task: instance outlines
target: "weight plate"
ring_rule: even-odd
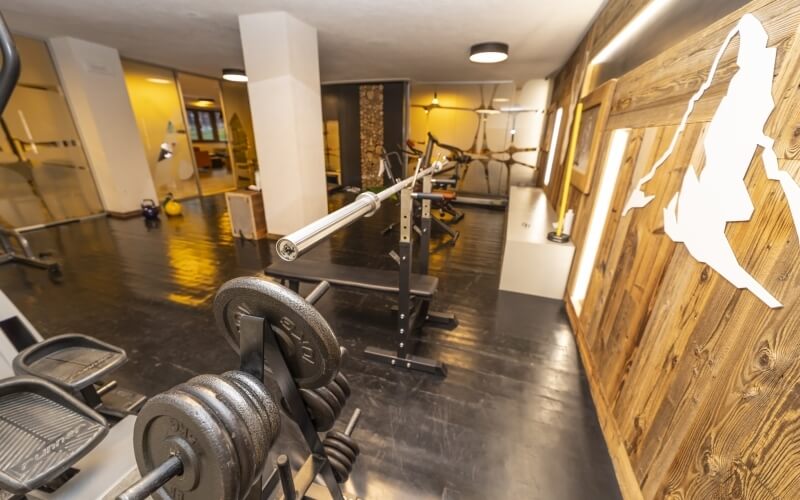
[[[214,300],[214,311],[218,327],[223,332],[234,350],[239,351],[239,326],[242,314],[264,318],[271,326],[276,335],[288,367],[299,386],[306,388],[315,388],[323,386],[330,382],[338,371],[341,360],[341,354],[337,339],[327,322],[317,310],[300,296],[287,288],[267,280],[255,277],[240,277],[229,281],[220,288]]]
[[[346,377],[340,372],[335,375],[334,380],[339,386],[345,394],[345,398],[349,398],[351,394],[351,389],[348,381]]]
[[[256,403],[241,389],[234,383],[219,376],[213,375],[202,375],[189,380],[190,384],[207,387],[216,393],[216,397],[225,403],[227,407],[235,412],[244,426],[244,431],[248,434],[253,447],[251,455],[253,456],[251,474],[253,480],[258,475],[266,460],[269,447],[273,437],[266,434],[271,431],[270,424],[262,419]],[[248,482],[247,487],[252,486]]]
[[[342,483],[346,482],[349,476],[349,472],[346,466],[334,458],[329,456],[328,459],[330,465],[333,470],[337,482]]]
[[[207,388],[193,385],[190,379],[189,383],[180,384],[171,390],[175,392],[187,394],[202,404],[216,418],[222,423],[224,430],[233,443],[237,459],[237,469],[240,492],[250,483],[253,466],[253,460],[254,446],[250,437],[244,430],[232,410],[219,400],[215,392]]]
[[[327,436],[327,438],[331,438],[340,441],[353,450],[356,455],[360,454],[360,449],[357,443],[349,436],[341,432],[337,431],[331,431]]]
[[[352,470],[353,462],[346,455],[342,453],[338,450],[332,447],[325,447],[326,454],[329,458],[333,458],[344,465],[345,465],[348,470]]]
[[[264,422],[266,423],[268,431],[266,436],[269,438],[266,445],[267,449],[271,446],[280,431],[280,410],[263,384],[255,377],[245,372],[239,371],[228,371],[221,376],[225,379],[228,380],[234,384],[250,397]]]
[[[336,418],[333,410],[324,399],[313,391],[308,389],[301,389],[300,391],[315,427],[318,432],[324,432],[330,430],[334,425]]]
[[[333,438],[328,437],[322,442],[327,451],[327,449],[334,449],[341,453],[345,455],[350,462],[355,462],[357,455],[354,450],[349,447],[345,444]]]
[[[328,386],[319,388],[312,390],[324,400],[332,410],[336,418],[338,418],[342,410],[342,406],[338,399],[333,392],[328,389]],[[334,385],[332,382],[329,386]]]
[[[170,500],[174,498],[185,500],[235,500],[238,496],[238,467],[234,445],[220,422],[210,414],[204,406],[186,394],[169,391],[150,398],[141,409],[136,419],[134,430],[135,457],[140,472],[144,475],[173,455],[179,455],[183,464],[183,474],[172,479],[151,496],[157,500]]]
[[[327,390],[331,392],[336,398],[339,403],[339,406],[343,408],[346,405],[347,397],[346,395],[340,386],[334,378],[334,381],[326,386]]]

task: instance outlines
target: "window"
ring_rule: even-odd
[[[221,111],[215,111],[214,114],[215,120],[215,124],[217,135],[218,141],[223,142],[227,142],[227,137],[226,132],[225,125]]]
[[[220,110],[207,110],[192,108],[187,108],[187,115],[188,129],[190,137],[193,142],[227,142],[227,133],[222,113]]]
[[[196,141],[200,140],[196,123],[196,114],[194,110],[189,109],[187,112],[187,116],[188,126],[190,138],[192,141]]]

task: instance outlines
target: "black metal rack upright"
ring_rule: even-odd
[[[429,170],[421,177],[422,185],[421,191],[415,192],[416,182],[411,182],[400,191],[400,212],[398,258],[398,286],[397,327],[395,335],[396,351],[373,347],[367,347],[364,352],[372,360],[410,369],[418,370],[445,376],[447,372],[446,366],[441,361],[413,354],[420,330],[426,324],[451,329],[458,325],[454,314],[430,311],[430,300],[414,297],[411,292],[411,280],[413,271],[414,199],[421,200],[421,208],[419,230],[419,274],[427,275],[429,270],[431,227],[431,200],[441,199],[441,195],[432,193],[433,177],[435,170]],[[426,166],[430,163],[434,141],[429,140],[425,151],[420,160],[422,166]]]
[[[298,426],[311,453],[291,482],[295,491],[283,491],[283,498],[303,498],[317,476],[320,475],[333,500],[343,500],[343,496],[315,427],[311,420],[295,381],[287,366],[271,324],[263,318],[243,314],[240,324],[240,369],[264,382],[264,363],[270,367],[270,377],[276,381],[291,417]],[[261,490],[252,490],[247,500],[266,500],[272,497],[280,485],[287,485],[286,481],[281,481],[281,473],[286,474],[288,463],[276,467],[268,477],[261,476]],[[322,282],[307,296],[312,303],[322,294],[317,291],[326,289],[329,284]]]

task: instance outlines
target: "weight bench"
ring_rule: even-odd
[[[376,269],[319,262],[305,260],[295,263],[279,260],[272,263],[265,271],[268,276],[289,282],[291,288],[296,292],[297,282],[317,283],[323,281],[328,281],[330,285],[346,288],[364,289],[388,293],[399,293],[397,271]],[[435,294],[438,286],[438,278],[429,275],[411,274],[410,291],[413,296],[429,299]]]
[[[406,287],[401,282],[405,276],[401,273],[399,279],[397,271],[366,268],[311,261],[287,262],[279,260],[270,265],[265,271],[266,275],[279,280],[283,283],[287,282],[292,290],[299,292],[299,282],[316,283],[324,281],[335,287],[359,289],[386,293],[399,294],[398,306],[394,310],[399,313],[397,336],[397,352],[370,346],[364,352],[372,359],[394,365],[444,375],[447,369],[441,362],[411,354],[416,337],[423,326],[434,326],[453,330],[457,325],[456,317],[452,314],[430,311],[429,306],[438,286],[438,278],[430,275],[410,273]],[[403,292],[404,288],[408,290],[407,297]]]

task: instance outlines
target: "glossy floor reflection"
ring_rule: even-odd
[[[345,488],[348,494],[371,499],[614,499],[620,497],[573,339],[559,302],[498,291],[504,212],[465,207],[466,217],[457,227],[463,233],[456,247],[439,250],[432,259],[432,273],[440,277],[440,291],[434,305],[458,314],[460,325],[455,331],[427,330],[419,346],[420,354],[442,359],[450,366],[447,379],[397,370],[365,360],[361,352],[367,344],[392,348],[391,296],[347,290],[332,290],[317,304],[350,353],[343,368],[355,392],[337,426],[341,427],[356,405],[365,412],[355,435],[362,448],[362,456]],[[54,285],[42,271],[9,265],[0,266],[0,286],[46,337],[67,332],[83,332],[125,348],[131,361],[118,372],[119,384],[152,395],[200,373],[234,369],[238,360],[214,325],[210,304],[217,287],[231,277],[259,273],[273,255],[273,242],[241,243],[231,238],[222,196],[184,203],[184,218],[165,219],[156,227],[147,227],[142,219],[120,220],[98,219],[27,234],[37,251],[50,249],[63,260],[64,283]],[[312,251],[313,259],[393,269],[394,263],[386,253],[395,245],[396,234],[382,238],[379,231],[395,217],[397,208],[389,203],[376,216],[361,221]],[[272,450],[288,452],[297,437],[289,431]],[[336,194],[331,203],[337,205],[350,195]]]

